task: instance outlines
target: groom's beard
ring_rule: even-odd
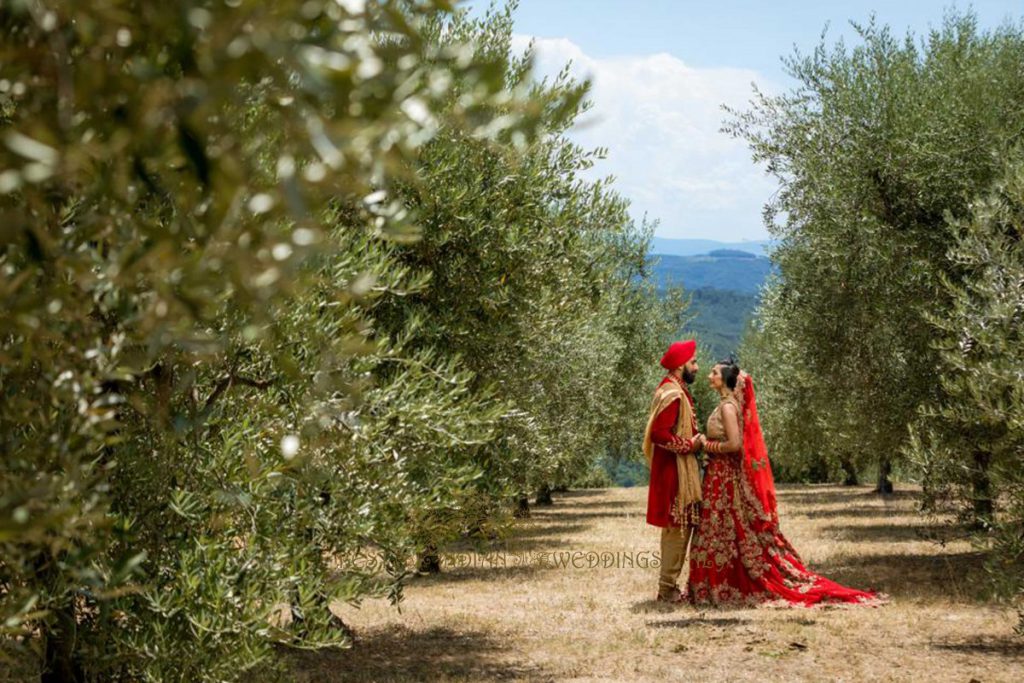
[[[687,385],[692,384],[696,378],[696,374],[685,370],[682,370],[682,378]]]

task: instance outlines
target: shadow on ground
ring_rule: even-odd
[[[966,654],[977,654],[1001,657],[1020,661],[1024,661],[1024,638],[1011,636],[996,638],[979,638],[954,640],[935,641],[929,644],[932,649],[956,652]]]
[[[661,621],[647,621],[646,626],[652,628],[666,628],[683,629],[695,627],[713,626],[714,627],[730,627],[739,626],[751,623],[751,619],[728,617],[692,617]]]
[[[823,527],[823,532],[834,535],[839,540],[854,542],[885,542],[948,541],[966,538],[967,532],[963,527],[941,524],[932,524],[912,526],[892,524],[869,524],[865,525],[832,525]]]
[[[508,537],[490,540],[466,539],[451,543],[441,553],[441,573],[415,577],[417,582],[433,583],[482,580],[510,580],[525,579],[540,572],[560,569],[554,556],[568,552],[586,552],[588,548],[573,546],[567,541],[593,525],[593,521],[627,515],[634,507],[637,517],[646,511],[627,501],[610,501],[590,500],[600,492],[590,490],[555,494],[555,505],[538,508],[541,512],[516,524]]]
[[[414,584],[429,585],[467,581],[527,581],[541,572],[553,570],[554,567],[545,566],[530,558],[523,559],[516,556],[504,556],[504,561],[488,562],[486,557],[471,560],[476,563],[469,566],[454,564],[443,564],[441,573],[417,575],[413,580]]]
[[[986,600],[983,589],[985,585],[983,565],[985,556],[977,552],[944,552],[937,548],[935,553],[893,553],[870,555],[841,555],[829,561],[817,564],[809,569],[840,583],[859,589],[873,589],[888,593],[893,599],[939,599],[962,603],[977,603]]]
[[[403,627],[357,634],[357,641],[353,648],[314,652],[289,652],[289,669],[304,680],[328,683],[364,681],[417,681],[436,680],[451,677],[461,680],[553,680],[553,676],[534,664],[504,660],[509,649],[486,633],[439,627],[418,631]]]
[[[631,516],[640,517],[646,514],[646,509],[632,506],[628,509],[616,510],[590,511],[578,511],[574,508],[566,507],[553,511],[548,515],[534,515],[534,519],[541,521],[547,519],[556,519],[576,522],[609,518],[614,517],[627,517]]]
[[[547,505],[531,505],[531,512],[542,513],[550,511],[554,513],[566,510],[582,510],[590,508],[614,509],[629,508],[631,509],[636,507],[636,503],[629,501],[624,501],[616,500],[612,501],[604,500],[595,500],[564,498],[565,494],[554,494],[554,500],[553,504]]]
[[[507,566],[514,566],[516,558],[524,554],[537,555],[544,552],[553,553],[571,549],[567,540],[587,528],[588,525],[573,522],[564,524],[539,522],[517,525],[509,536],[492,540],[466,539],[449,544],[442,553],[442,562],[447,561],[449,566],[465,566],[473,553],[496,560],[504,557]]]
[[[485,548],[497,548],[527,540],[540,540],[546,538],[572,536],[585,529],[587,525],[575,522],[561,523],[538,519],[523,523],[517,523],[507,537],[497,538],[491,540],[479,539],[466,539],[451,543],[448,548],[455,550],[466,550],[476,548],[477,546]]]
[[[902,507],[906,507],[908,501],[915,503],[921,498],[920,492],[911,490],[902,490],[887,494],[879,494],[867,487],[838,488],[831,486],[809,491],[805,485],[796,490],[784,488],[780,486],[777,491],[777,499],[790,505],[811,506],[839,504],[846,505],[868,505],[873,503],[887,506],[900,503]]]
[[[898,507],[859,506],[851,505],[851,506],[833,510],[805,509],[798,507],[787,508],[787,512],[780,510],[783,527],[785,523],[786,515],[800,515],[810,519],[851,517],[858,518],[872,517],[887,518],[896,516],[903,517],[919,517],[920,513],[915,510]]]
[[[571,491],[557,492],[553,492],[552,495],[556,502],[563,501],[580,501],[590,499],[596,497],[600,498],[606,493],[607,489],[580,489]]]

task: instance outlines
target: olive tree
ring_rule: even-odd
[[[979,31],[973,14],[952,14],[928,36],[900,38],[873,22],[859,27],[856,45],[820,43],[810,55],[796,54],[785,62],[798,85],[779,95],[757,93],[749,111],[734,112],[726,129],[748,141],[755,156],[780,182],[780,190],[766,211],[768,228],[778,243],[772,254],[781,276],[765,297],[760,312],[771,370],[786,383],[765,407],[764,423],[779,456],[806,463],[796,469],[834,472],[877,467],[880,491],[890,490],[892,467],[910,467],[900,455],[919,408],[944,392],[936,374],[941,364],[928,314],[950,310],[951,301],[942,278],[959,279],[959,267],[947,254],[959,231],[957,220],[969,215],[972,201],[998,177],[1001,161],[1024,125],[1024,93],[1019,76],[1024,57],[1024,33],[1019,25],[1009,24],[990,32]]]

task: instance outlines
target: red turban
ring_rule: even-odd
[[[660,364],[668,370],[673,370],[682,366],[694,357],[697,343],[693,340],[687,340],[682,342],[675,342],[671,344],[661,359]]]

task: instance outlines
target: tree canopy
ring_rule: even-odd
[[[629,399],[617,410],[601,397],[647,380],[654,357],[679,313],[657,299],[642,270],[650,229],[633,224],[609,183],[579,176],[598,157],[567,142],[565,132],[584,105],[586,84],[530,79],[530,57],[511,54],[509,8],[472,21],[442,1],[163,2],[10,2],[0,9],[0,284],[6,311],[0,322],[0,446],[0,572],[3,655],[47,680],[235,680],[265,665],[275,644],[308,649],[350,644],[350,633],[329,605],[383,595],[397,601],[418,557],[454,538],[499,534],[518,495],[585,476],[599,457],[637,437],[645,401]]]

